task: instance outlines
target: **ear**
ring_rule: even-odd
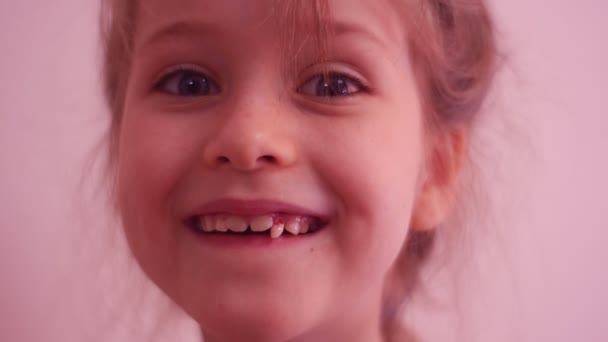
[[[453,206],[457,192],[468,145],[469,128],[463,127],[447,132],[442,132],[432,137],[429,147],[426,152],[426,161],[421,174],[416,202],[413,213],[411,225],[412,229],[421,230],[431,230],[437,227],[445,220]]]

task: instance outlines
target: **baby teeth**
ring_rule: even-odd
[[[228,230],[235,232],[244,232],[247,230],[248,224],[246,220],[244,218],[236,216],[228,216],[225,220],[225,225]]]
[[[277,239],[283,234],[285,226],[283,223],[277,223],[279,224],[275,224],[271,227],[270,234],[272,239]]]
[[[215,223],[216,221],[215,227],[215,231],[222,232],[228,232],[228,228],[226,224],[225,218],[216,218]]]
[[[299,219],[292,219],[287,222],[284,229],[293,235],[298,235],[301,231],[301,223]]]
[[[228,230],[228,228],[226,224],[226,218],[221,216],[216,216],[214,219],[214,225],[215,231],[223,232],[227,232]]]
[[[208,217],[204,217],[201,223],[202,227],[202,230],[205,232],[213,232],[215,229],[215,221],[214,217],[212,217],[206,216]]]
[[[223,233],[227,232],[244,233],[249,229],[256,233],[266,232],[270,229],[270,236],[274,239],[281,237],[285,232],[289,232],[290,234],[295,236],[308,233],[311,229],[312,219],[308,217],[288,215],[274,214],[250,217],[226,214],[218,214],[198,217],[197,228],[202,231],[208,233],[219,232]]]
[[[309,223],[307,222],[301,222],[300,226],[300,230],[299,232],[300,234],[304,234],[308,233],[309,229]]]
[[[256,217],[252,218],[249,224],[250,227],[253,232],[263,232],[269,229],[273,226],[273,222],[274,220],[272,216],[258,216],[260,217]]]

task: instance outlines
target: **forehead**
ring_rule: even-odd
[[[218,37],[223,36],[240,37],[253,36],[257,38],[261,35],[268,38],[279,37],[288,29],[286,25],[300,26],[304,32],[319,26],[319,19],[328,25],[330,32],[339,35],[343,33],[360,34],[387,46],[403,39],[405,26],[401,17],[392,0],[327,0],[328,18],[319,18],[314,9],[317,1],[313,0],[149,0],[138,2],[135,41],[137,46],[148,42],[173,36],[199,33]]]

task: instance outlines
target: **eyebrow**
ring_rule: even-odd
[[[368,29],[364,26],[358,24],[345,21],[334,21],[336,22],[331,22],[329,27],[336,37],[341,35],[356,34],[367,37],[369,39],[383,46],[387,44],[386,43],[377,32],[372,31]]]
[[[180,37],[184,37],[217,35],[221,34],[222,30],[219,26],[206,22],[198,20],[186,20],[184,21],[176,21],[164,26],[145,37],[140,47],[142,48],[153,44],[158,41],[169,40]],[[363,36],[383,46],[387,43],[375,32],[369,30],[365,27],[357,24],[345,21],[331,21],[329,25],[331,33],[336,37],[344,35],[355,34]]]
[[[196,20],[198,21],[178,21],[161,27],[161,28],[146,36],[140,46],[141,48],[152,45],[156,42],[160,41],[173,39],[179,37],[191,36],[212,35],[220,34],[221,30],[216,25]]]

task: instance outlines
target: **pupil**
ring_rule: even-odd
[[[204,77],[199,76],[195,75],[187,75],[180,81],[179,88],[180,94],[188,96],[204,95],[209,92],[209,87],[208,80]]]
[[[348,89],[348,82],[344,79],[337,76],[329,76],[329,79],[324,78],[320,79],[317,85],[317,96],[343,96],[349,94]]]

